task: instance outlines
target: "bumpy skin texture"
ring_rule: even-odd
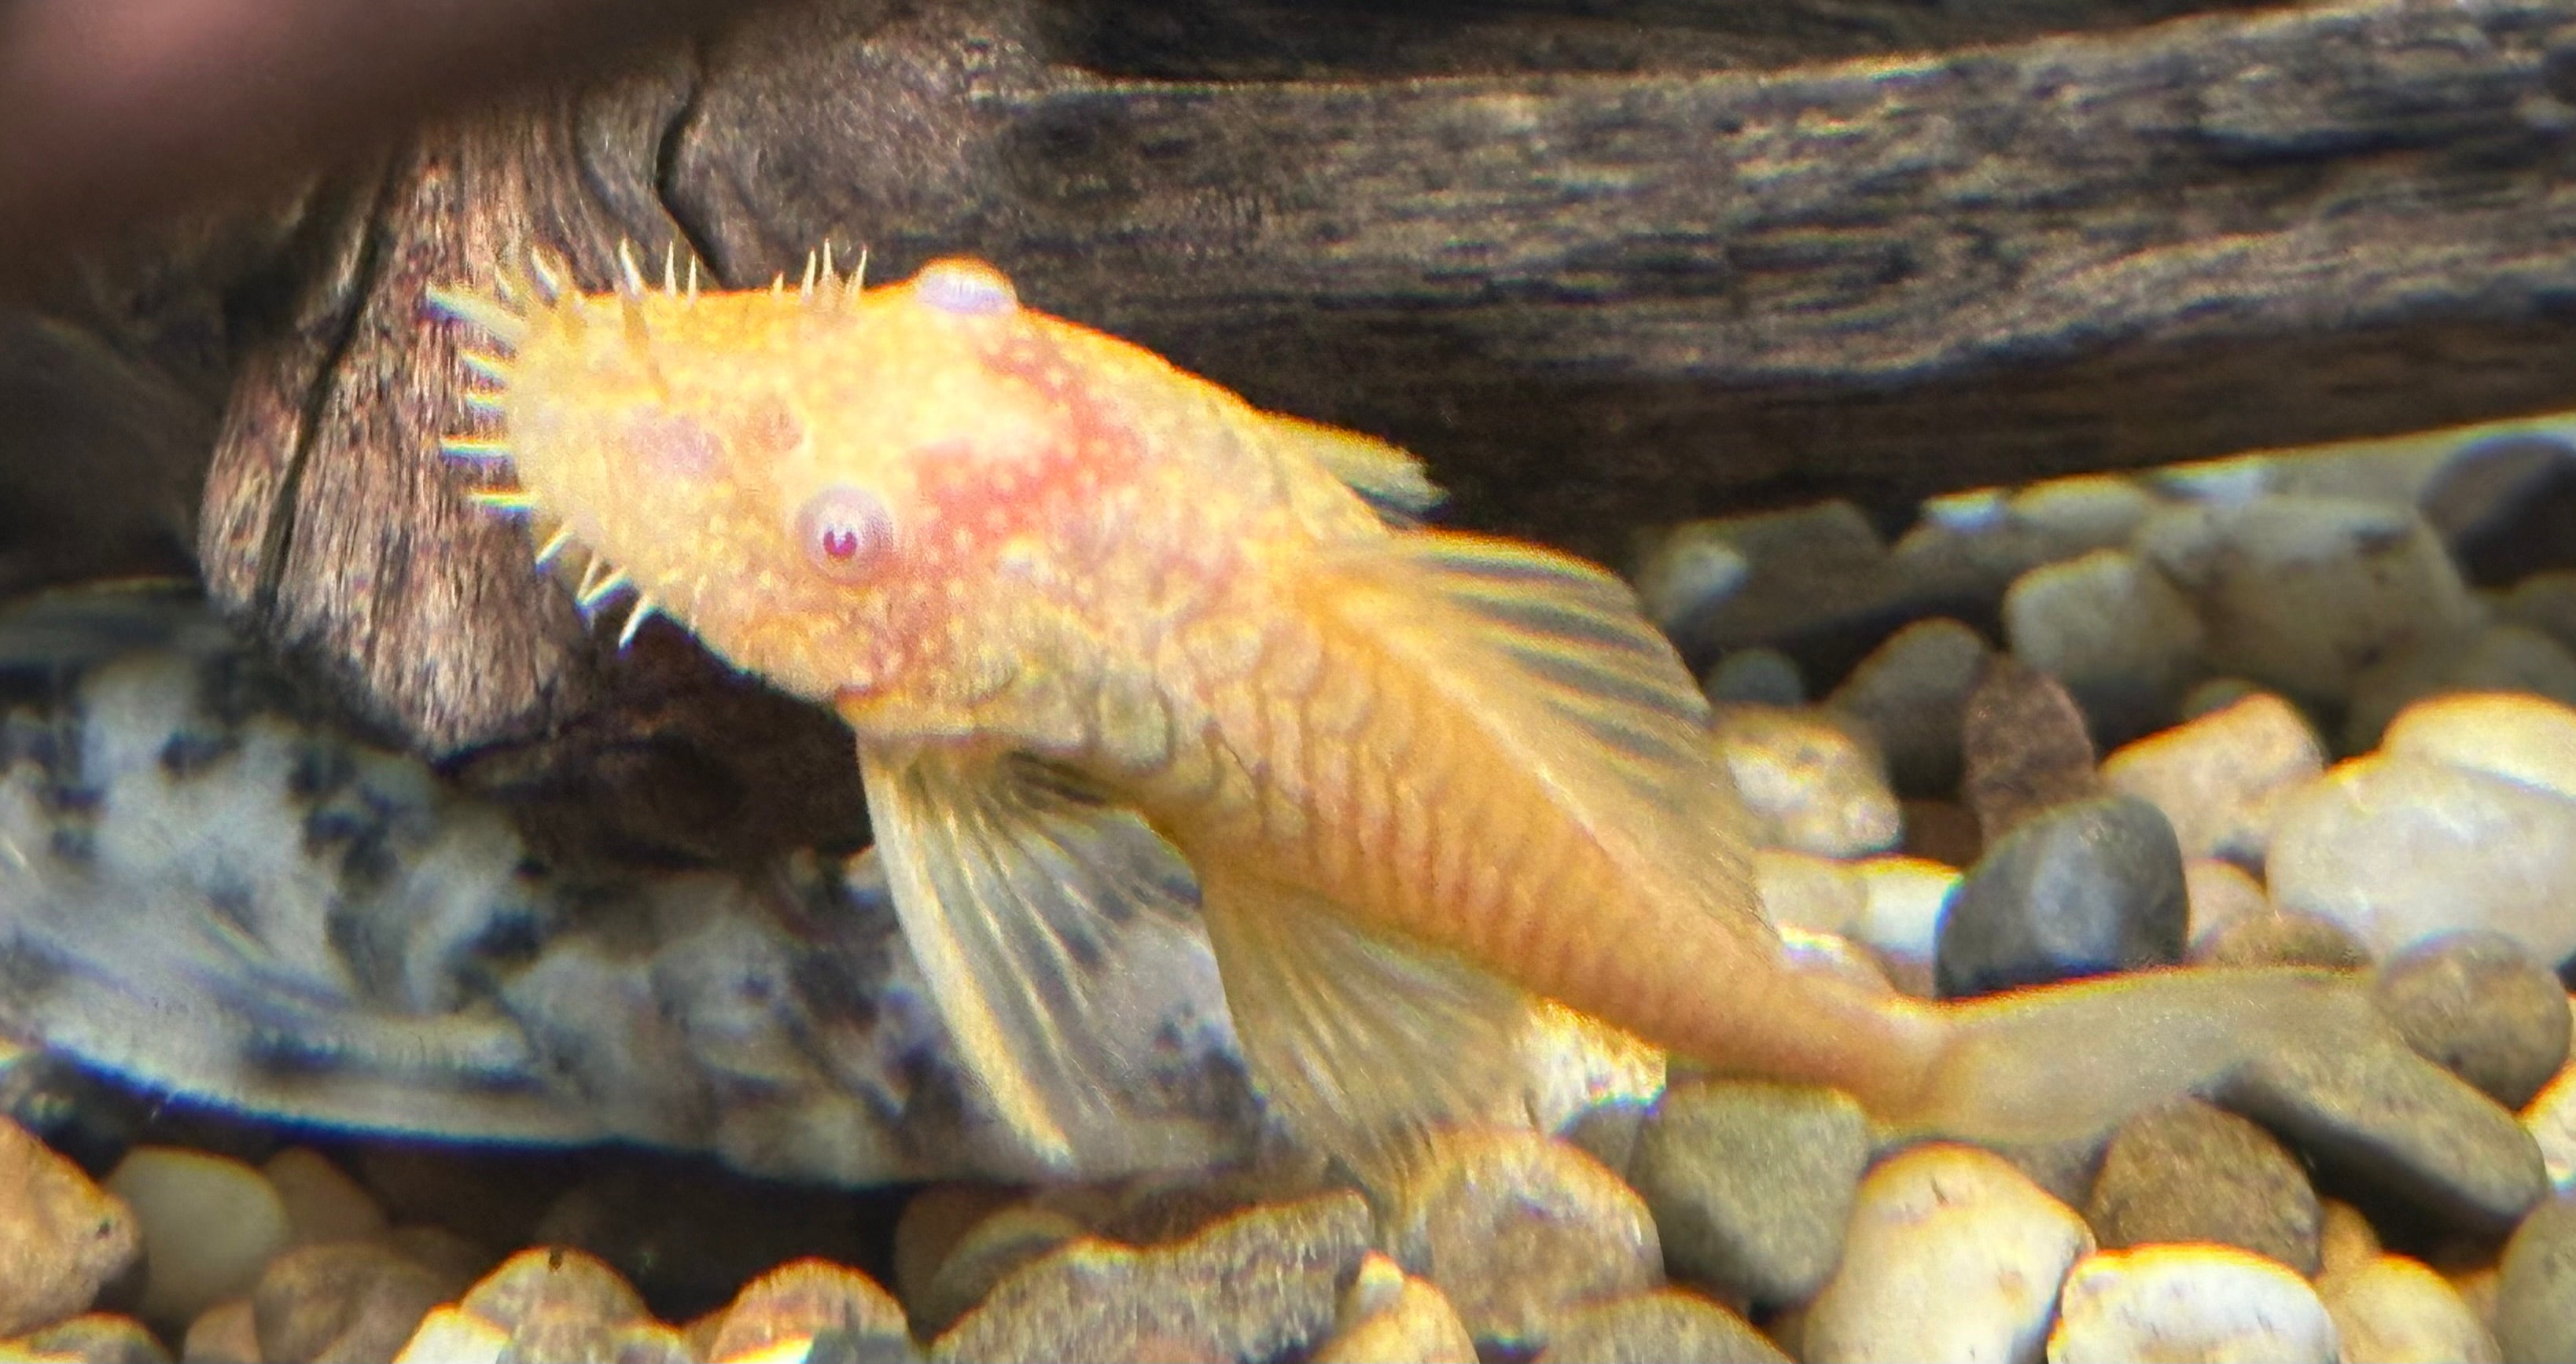
[[[577,543],[616,568],[585,574],[586,598],[629,584],[738,667],[837,708],[854,728],[898,910],[947,1022],[1006,1112],[1068,1154],[1083,1145],[1092,1036],[1118,1003],[1063,983],[1129,915],[1187,909],[1155,862],[1165,840],[1187,861],[1254,1079],[1294,1127],[1333,1150],[1372,1156],[1438,1122],[1509,1118],[1514,1042],[1546,997],[1717,1064],[1845,1086],[1886,1117],[2012,1135],[2098,1125],[2134,1101],[2234,1060],[2233,1030],[2183,1027],[2159,1066],[2105,1066],[2089,1100],[2052,1081],[2076,1038],[2116,1058],[2131,1026],[2172,1031],[2225,983],[2167,979],[2135,1006],[2116,988],[2066,991],[2066,1028],[2045,1008],[1930,1009],[1792,970],[1760,913],[1746,863],[1748,838],[1691,679],[1615,578],[1532,546],[1410,527],[1434,495],[1408,456],[1367,438],[1265,413],[1138,348],[1027,309],[992,267],[953,259],[875,291],[812,270],[804,288],[706,295],[629,276],[617,294],[569,294],[545,264],[497,297],[441,297],[512,352],[468,359],[503,386],[476,396],[502,426],[454,450],[508,464],[520,483],[486,499],[536,514],[547,553]],[[2306,982],[2245,990],[2237,1023],[2255,1019]]]

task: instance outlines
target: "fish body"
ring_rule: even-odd
[[[2184,973],[1967,1006],[1922,1005],[1793,968],[1759,910],[1746,830],[1690,675],[1615,577],[1540,547],[1416,526],[1437,495],[1409,455],[1368,437],[1266,412],[1138,347],[1028,308],[990,265],[951,259],[874,290],[813,270],[803,288],[724,294],[646,287],[631,262],[619,291],[586,296],[538,274],[497,294],[440,298],[508,350],[474,359],[500,430],[454,448],[507,464],[519,486],[486,499],[533,512],[615,569],[586,576],[585,598],[628,585],[739,668],[836,709],[852,727],[898,912],[947,1024],[1006,1114],[1038,1147],[1067,1154],[1112,1134],[1095,1034],[1121,1002],[1073,982],[1127,916],[1202,913],[1253,1080],[1298,1133],[1359,1163],[1396,1156],[1441,1124],[1508,1120],[1516,1041],[1541,1000],[1555,1000],[1715,1066],[1842,1086],[1886,1119],[1972,1135],[2027,1136],[2088,1127],[2231,1064],[2264,1028],[2312,1023],[2335,982],[2291,973]],[[2064,1081],[2095,1053],[2119,1059],[2114,1080]]]

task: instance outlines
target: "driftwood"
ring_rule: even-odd
[[[451,339],[420,311],[427,283],[478,276],[514,241],[553,243],[599,286],[619,237],[695,253],[727,283],[761,284],[823,240],[868,247],[879,278],[957,250],[996,260],[1036,305],[1136,339],[1273,407],[1387,434],[1423,454],[1456,496],[1449,519],[1615,557],[1634,528],[1679,517],[1844,493],[1891,517],[1939,490],[2576,405],[2569,308],[2576,288],[2576,0],[2410,0],[2202,17],[2003,45],[1752,70],[1696,66],[2004,35],[2079,12],[2041,3],[1988,11],[1989,32],[1901,21],[1912,5],[1784,6],[1768,29],[1738,6],[1645,5],[1647,26],[1613,34],[1576,5],[1494,4],[1447,27],[1341,5],[1300,27],[1282,5],[1169,9],[1103,0],[1091,4],[821,5],[770,11],[615,79],[428,128],[307,194],[288,245],[234,301],[251,303],[198,541],[214,597],[332,680],[381,731],[543,787],[620,754],[629,791],[669,771],[731,774],[681,826],[776,778],[742,757],[808,752],[786,809],[747,813],[750,840],[855,837],[856,801],[825,720],[766,700],[659,626],[609,666],[557,589],[529,573],[521,534],[468,511],[430,445],[459,424]],[[2086,7],[2128,21],[2164,7]]]

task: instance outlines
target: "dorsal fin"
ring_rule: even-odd
[[[1355,431],[1276,413],[1260,414],[1270,432],[1316,462],[1372,505],[1388,523],[1401,527],[1415,524],[1443,500],[1443,492],[1432,482],[1420,461],[1399,447]]]

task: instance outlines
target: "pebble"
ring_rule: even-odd
[[[2576,1364],[2576,1194],[2563,1193],[2533,1211],[2507,1242],[2500,1265],[2496,1307],[2496,1335],[2505,1358],[2537,1364]]]
[[[635,1290],[609,1264],[583,1251],[565,1247],[534,1247],[512,1255],[470,1288],[458,1304],[462,1311],[499,1330],[510,1356],[527,1359],[615,1358],[621,1346],[636,1343],[629,1328],[655,1325]],[[425,1359],[436,1357],[416,1353],[422,1335],[434,1329],[436,1313],[425,1319],[404,1353]]]
[[[1935,958],[1937,990],[1945,998],[1981,995],[2025,985],[2178,962],[2183,956],[2189,913],[2181,853],[2169,823],[2156,807],[2135,797],[2114,795],[2069,803],[2028,818],[1994,843],[1961,883],[1939,924]]]
[[[1702,691],[1714,705],[1757,704],[1781,707],[1799,707],[1807,701],[1805,682],[1797,663],[1779,650],[1764,647],[1731,650],[1702,678]]]
[[[1826,706],[1863,724],[1877,742],[1896,790],[1909,795],[1939,796],[1956,792],[1961,776],[1961,724],[1968,697],[1993,650],[1973,629],[1953,619],[1937,618],[1906,624],[1869,653],[1831,694]]]
[[[2196,1099],[2181,1099],[2145,1111],[2124,1122],[2111,1138],[2084,1212],[2106,1250],[2163,1242],[2208,1242],[2236,1246],[2280,1262],[2310,1277],[2319,1272],[2321,1212],[2318,1198],[2299,1162],[2275,1139],[2252,1122]]]
[[[126,1203],[99,1188],[85,1173],[13,1122],[0,1117],[0,1338],[19,1335],[85,1311],[104,1286],[130,1271],[141,1251],[142,1231]]]
[[[146,1321],[175,1334],[213,1303],[248,1293],[268,1261],[288,1243],[289,1227],[280,1195],[257,1170],[235,1159],[175,1147],[139,1146],[130,1151],[107,1180],[107,1188],[130,1205],[140,1226],[146,1264],[145,1284],[138,1312]]]
[[[2391,721],[2379,744],[2383,752],[2491,774],[2576,800],[2576,708],[2547,699],[2514,693],[2464,692],[2422,699],[2405,708]]]
[[[1182,1242],[1141,1251],[1085,1237],[1069,1243],[1006,1278],[984,1302],[932,1345],[932,1359],[997,1364],[1014,1360],[1113,1363],[1151,1358],[1222,1360],[1274,1358],[1322,1339],[1335,1319],[1340,1286],[1370,1250],[1373,1226],[1367,1202],[1356,1192],[1338,1191],[1250,1210],[1220,1221]]]
[[[1474,1340],[1451,1306],[1434,1285],[1407,1275],[1387,1256],[1373,1252],[1365,1258],[1339,1305],[1333,1334],[1308,1357],[1315,1364],[1478,1364]]]
[[[2186,689],[2206,670],[2202,661],[2203,627],[2190,602],[2154,568],[2125,550],[2101,549],[2070,560],[2035,567],[2016,579],[2003,597],[2002,616],[2008,646],[2016,658],[2058,679],[2086,712],[2096,735],[2116,742],[2170,722]]]
[[[910,1336],[903,1309],[885,1289],[858,1271],[818,1258],[804,1258],[776,1267],[745,1285],[721,1314],[706,1346],[709,1356],[716,1359],[750,1358],[790,1340],[833,1332],[896,1357],[911,1352]]]
[[[2258,693],[2116,750],[2102,763],[2101,777],[2111,790],[2150,801],[2168,818],[2186,858],[2223,858],[2251,868],[2262,866],[2280,798],[2323,775],[2326,759],[2322,744],[2300,711],[2277,695]]]
[[[26,1360],[34,1364],[170,1364],[170,1356],[143,1324],[122,1315],[94,1313],[74,1317],[9,1341],[0,1341],[0,1360]]]
[[[1745,1080],[1700,1080],[1673,1085],[1649,1114],[1640,1130],[1628,1174],[1662,1235],[1664,1262],[1674,1274],[1728,1298],[1769,1308],[1808,1299],[1833,1271],[1870,1150],[1866,1116],[1848,1096],[1832,1089]]]
[[[2188,905],[2188,954],[2194,958],[2227,927],[2273,912],[2262,884],[2236,864],[2212,858],[2186,858],[2184,873]]]
[[[2194,964],[2213,966],[2304,966],[2335,970],[2358,970],[2372,965],[2371,954],[2354,933],[2339,923],[2319,915],[2267,908],[2220,927],[2207,939],[2194,945],[2189,958]]]
[[[1083,1223],[1059,1210],[1025,1203],[1004,1208],[977,1221],[954,1245],[922,1292],[911,1299],[912,1315],[927,1336],[944,1330],[984,1298],[996,1283],[1014,1270],[1087,1233]]]
[[[2120,1364],[2141,1360],[2221,1360],[2252,1364],[2337,1364],[2338,1348],[2335,1325],[2315,1290],[2295,1272],[2271,1260],[2228,1246],[2158,1245],[2097,1253],[2084,1259],[2067,1275],[2060,1299],[2060,1318],[2046,1345],[2050,1364]]]
[[[2067,1269],[2094,1247],[2083,1219],[1990,1151],[1936,1143],[1912,1148],[1879,1164],[1861,1186],[1842,1264],[1805,1312],[1798,1356],[1811,1363],[1936,1359],[2023,1360],[2035,1358]]]
[[[2543,1155],[2545,1171],[2553,1187],[2562,1194],[2576,1189],[2576,1063],[2563,1069],[2524,1110],[2520,1118]]]
[[[411,1339],[395,1357],[395,1364],[496,1364],[513,1343],[510,1331],[454,1306],[442,1306],[427,1314]]]
[[[2502,1356],[2494,1336],[2450,1283],[2419,1261],[2398,1255],[2379,1255],[2353,1268],[2320,1277],[2316,1289],[2336,1327],[2343,1364],[2500,1364]]]
[[[363,1187],[320,1153],[304,1147],[292,1147],[278,1153],[263,1164],[260,1171],[277,1193],[287,1219],[289,1245],[365,1240],[384,1234],[388,1229],[386,1216]]]
[[[1619,1298],[1581,1308],[1565,1316],[1533,1364],[1789,1364],[1790,1357],[1740,1316],[1717,1303],[1686,1291],[1668,1288]]]
[[[180,1355],[185,1364],[264,1364],[251,1301],[241,1297],[217,1304],[199,1315],[186,1331]]]
[[[1765,845],[1830,857],[1856,857],[1893,848],[1902,834],[1896,796],[1886,785],[1876,754],[1823,711],[1737,704],[1717,710],[1713,729],[1741,800],[1756,819],[1755,838]]]
[[[2317,1165],[2468,1235],[2501,1236],[2548,1188],[2536,1145],[2512,1115],[2457,1077],[2415,1055],[2391,1029],[2356,1026],[2279,1048],[2243,1066],[2220,1087],[2219,1103],[2264,1125]]]
[[[2321,1203],[2321,1228],[2319,1238],[2319,1277],[2357,1268],[2380,1255],[2383,1248],[2375,1229],[2360,1211],[2347,1202],[2325,1198]]]
[[[1494,1130],[1443,1133],[1426,1163],[1407,1175],[1385,1220],[1385,1245],[1405,1271],[1438,1286],[1476,1341],[1513,1349],[1542,1347],[1553,1320],[1574,1303],[1660,1286],[1666,1255],[1647,1201],[1581,1148],[1531,1132]],[[1631,1170],[1646,1168],[1651,1118]]]
[[[2568,995],[2551,970],[2532,960],[2516,941],[2493,932],[2473,931],[2430,938],[2384,965],[2374,986],[2374,1001],[2419,1054],[2460,1076],[2508,1109],[2521,1109],[2565,1065],[2569,1057],[2571,1022]]]
[[[1984,843],[1989,850],[2015,825],[2040,810],[2099,795],[2103,790],[2095,770],[2095,751],[2080,708],[2054,680],[2005,654],[1990,658],[1969,698],[1962,722],[1962,797],[1977,817]]]
[[[1865,894],[1861,910],[1848,935],[1894,962],[1929,969],[1934,958],[1940,921],[1963,879],[1961,872],[1951,866],[1917,857],[1882,856],[1850,864]]]
[[[2427,481],[2417,498],[2426,516],[2470,574],[2484,581],[2510,580],[2534,565],[2557,557],[2570,536],[2570,450],[2562,432],[2502,431],[2464,442]]]
[[[266,1265],[250,1298],[260,1359],[278,1364],[391,1358],[411,1338],[426,1313],[467,1287],[466,1282],[414,1263],[388,1247],[369,1241],[313,1242],[286,1250]]]
[[[2576,802],[2494,775],[2396,754],[2379,754],[2346,762],[2283,801],[2265,871],[2275,904],[2332,918],[2354,932],[2379,960],[2390,958],[2430,936],[2458,929],[2487,928],[2515,938],[2539,961],[2562,962],[2576,949],[2576,916],[2563,911],[2576,897]]]
[[[1833,502],[1691,523],[1675,528],[1646,558],[1636,577],[1642,604],[1687,657],[1704,660],[1736,647],[1764,645],[1800,652],[1799,646],[1844,635],[1880,633],[1905,614],[1903,597],[1912,584],[1891,568],[1885,544],[1865,513],[1847,501]]]
[[[2514,584],[2495,605],[2495,618],[2539,629],[2567,647],[2576,650],[2576,570],[2554,569],[2531,574]]]
[[[1753,562],[1726,534],[1724,521],[1699,521],[1673,528],[1645,558],[1632,576],[1642,610],[1668,635],[1678,635],[1685,626],[1715,610],[1752,580]]]
[[[2344,752],[2365,752],[2379,743],[2390,720],[2408,705],[2440,693],[2511,691],[2558,703],[2576,702],[2576,655],[2541,631],[2510,623],[2494,623],[2453,638],[2431,638],[2368,669],[2354,680],[2342,737]]]
[[[2264,496],[2237,503],[2175,506],[2154,513],[2140,528],[2132,545],[2194,600],[2205,627],[2207,655],[2214,669],[2251,678],[2310,702],[2340,702],[2361,670],[2422,640],[2447,638],[2475,623],[2476,604],[2436,534],[2411,508],[2367,500],[2298,496]]]

